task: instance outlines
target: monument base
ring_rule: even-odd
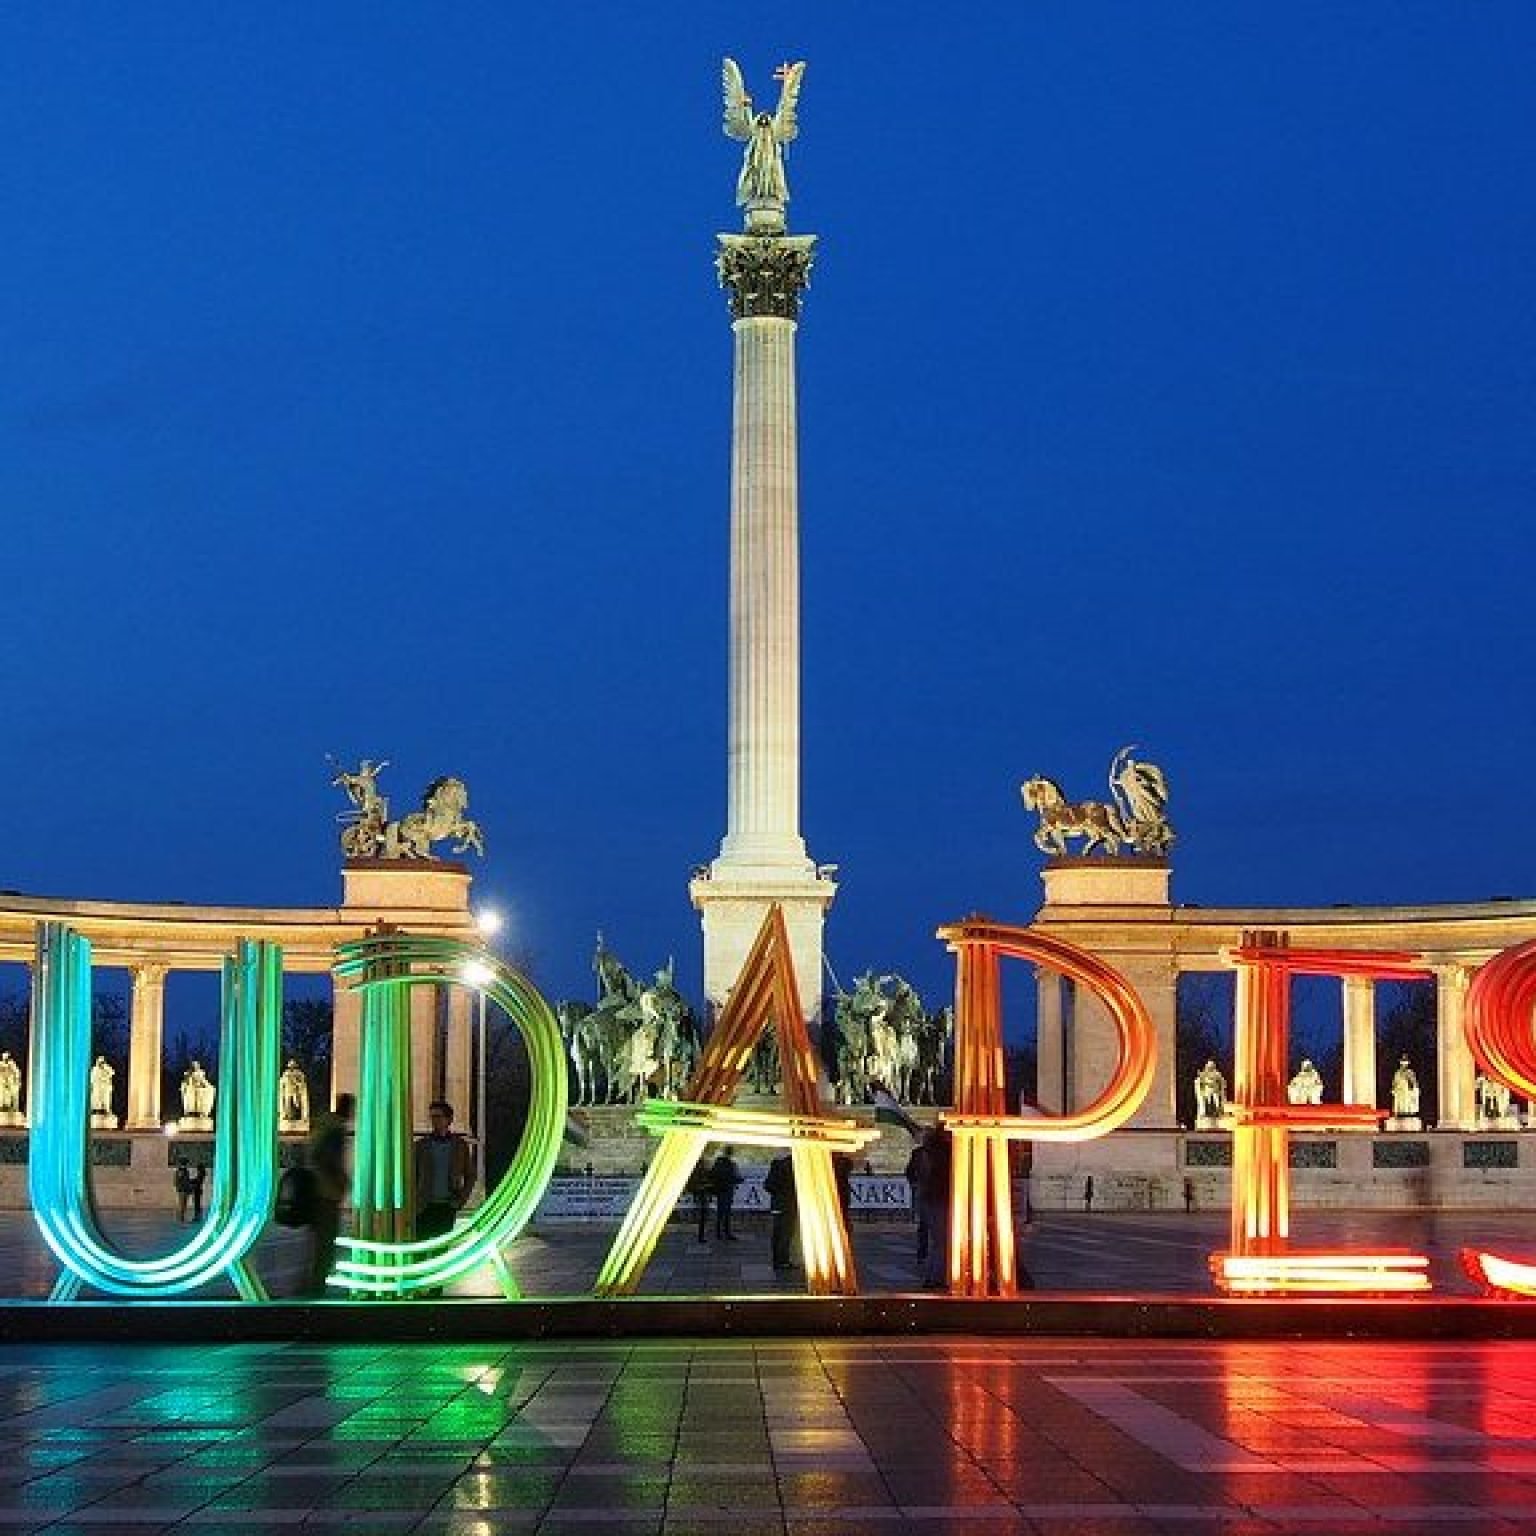
[[[116,1130],[119,1126],[118,1117],[112,1114],[99,1112],[92,1112],[90,1118],[90,1125],[92,1129]]]
[[[281,1135],[308,1135],[310,1128],[310,1123],[308,1119],[284,1121],[279,1124],[279,1131]]]
[[[10,1127],[25,1128],[28,1122],[26,1117],[22,1112],[14,1110],[0,1111],[0,1127]]]
[[[1387,1118],[1383,1127],[1386,1132],[1421,1132],[1423,1128],[1422,1118],[1418,1116],[1393,1116]]]
[[[183,1115],[177,1123],[178,1132],[208,1132],[214,1130],[214,1122],[211,1116],[193,1116]]]

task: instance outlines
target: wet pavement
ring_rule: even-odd
[[[1536,1525],[1536,1344],[1214,1344],[952,1339],[669,1341],[495,1345],[8,1346],[0,1351],[0,1531],[67,1533],[245,1531],[495,1533],[795,1536],[860,1533],[1317,1532],[1320,1536],[1435,1531],[1513,1535]]]

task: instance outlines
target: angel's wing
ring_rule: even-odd
[[[781,94],[774,120],[774,137],[780,143],[788,143],[797,136],[797,104],[805,65],[803,61],[789,66],[782,76]]]
[[[752,101],[747,91],[741,70],[733,59],[725,57],[722,66],[722,83],[724,102],[723,132],[730,138],[747,142],[752,137]]]

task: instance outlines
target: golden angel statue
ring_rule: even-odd
[[[805,63],[782,64],[773,77],[782,83],[776,112],[755,112],[739,65],[730,57],[723,59],[724,134],[747,145],[737,188],[736,203],[746,210],[745,226],[749,233],[782,233],[785,228],[785,211],[789,196],[784,166],[784,147],[798,135],[796,111]]]

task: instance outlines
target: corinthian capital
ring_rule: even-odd
[[[732,315],[735,319],[765,317],[798,320],[802,292],[808,287],[815,242],[815,236],[792,236],[776,237],[721,235],[716,261],[720,284],[729,292]]]

